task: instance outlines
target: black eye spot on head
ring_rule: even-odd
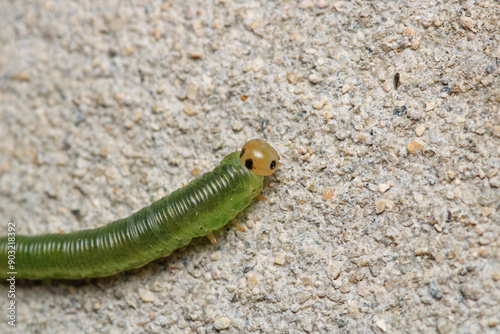
[[[248,159],[245,161],[245,165],[247,169],[252,170],[253,168],[253,161],[252,159]]]
[[[245,152],[245,148],[244,147],[241,151],[240,155],[240,159],[242,156]]]
[[[270,165],[271,170],[272,169],[275,169],[276,167],[276,162],[277,161],[273,160]]]

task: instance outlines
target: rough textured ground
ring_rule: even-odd
[[[498,333],[500,329],[500,4],[496,1],[247,1],[134,1],[1,1],[0,6],[0,234],[5,234],[9,219],[16,221],[18,234],[73,231],[97,226],[128,215],[188,182],[199,172],[211,171],[224,155],[239,148],[248,138],[267,138],[282,155],[283,168],[269,179],[264,194],[269,201],[253,203],[239,218],[249,228],[246,233],[227,228],[218,233],[220,248],[201,238],[173,254],[142,269],[107,278],[78,282],[17,282],[17,332],[28,333],[211,333],[215,332],[310,333]],[[7,286],[0,286],[1,333],[14,330],[6,324]]]

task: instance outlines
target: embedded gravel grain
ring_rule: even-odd
[[[219,248],[203,238],[141,269],[106,278],[83,281],[16,282],[16,328],[7,325],[8,285],[0,285],[1,333],[435,333],[499,333],[500,323],[500,6],[497,1],[232,1],[48,1],[2,1],[0,10],[0,234],[6,234],[8,221],[15,220],[18,234],[65,232],[96,227],[135,212],[216,166],[223,156],[255,137],[267,139],[281,155],[284,166],[267,181],[263,194],[269,200],[255,202],[238,218],[248,232],[230,228],[218,232]]]

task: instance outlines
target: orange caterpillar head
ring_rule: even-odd
[[[240,159],[247,169],[257,175],[264,176],[270,175],[276,171],[281,164],[277,161],[281,159],[275,149],[265,141],[260,139],[253,139],[244,144],[241,150]]]

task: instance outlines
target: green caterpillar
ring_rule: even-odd
[[[225,225],[238,213],[243,210],[262,189],[264,176],[272,174],[279,166],[279,155],[266,141],[255,139],[246,143],[240,152],[234,152],[226,156],[214,170],[203,175],[165,197],[126,218],[120,219],[98,228],[73,232],[68,234],[48,234],[36,236],[15,236],[14,244],[7,236],[0,238],[0,278],[13,276],[26,279],[76,279],[114,275],[122,271],[140,267],[156,259],[167,256],[177,249],[189,243],[192,238],[202,236]]]

